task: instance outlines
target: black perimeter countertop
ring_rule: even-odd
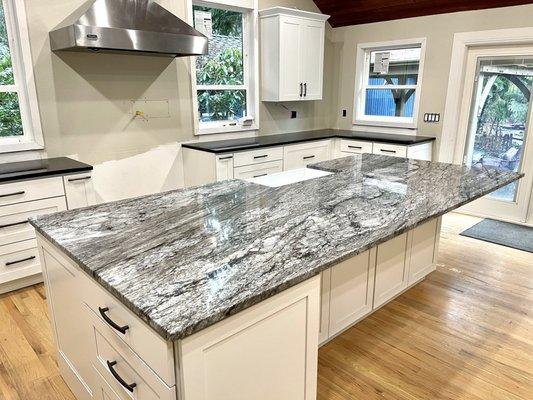
[[[284,145],[316,140],[336,138],[340,138],[365,141],[390,143],[409,146],[433,141],[437,138],[433,137],[398,134],[375,133],[369,132],[358,132],[350,130],[326,129],[315,130],[272,135],[267,135],[227,140],[182,144],[182,147],[186,148],[214,153],[223,153]]]
[[[52,158],[6,163],[0,163],[0,183],[2,183],[19,180],[48,177],[46,176],[62,175],[85,172],[94,169],[91,165],[65,157]]]

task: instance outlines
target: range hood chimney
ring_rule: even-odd
[[[52,51],[82,51],[116,53],[148,54],[172,57],[202,55],[207,53],[208,42],[206,37],[158,4],[153,0],[90,0],[65,19],[62,23],[49,33]]]

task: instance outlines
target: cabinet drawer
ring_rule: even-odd
[[[357,154],[368,153],[372,153],[373,149],[373,142],[347,140],[343,139],[340,142],[340,151],[344,153],[353,153]]]
[[[132,397],[137,400],[176,400],[176,388],[168,386],[151,370],[149,366],[122,341],[114,336],[109,334],[108,329],[90,309],[85,308],[92,323],[93,351],[93,365],[108,386],[120,398],[128,399]]]
[[[330,156],[330,140],[325,141],[311,142],[302,144],[287,146],[284,147],[284,171],[289,170],[306,167],[309,164],[329,160]]]
[[[253,165],[238,167],[234,169],[234,178],[239,179],[245,179],[254,178],[271,174],[283,171],[283,163],[281,160]]]
[[[383,143],[373,143],[373,153],[376,154],[386,155],[400,157],[407,157],[407,146],[396,145]]]
[[[36,180],[8,183],[0,185],[0,206],[5,205],[29,201],[53,197],[64,196],[64,191],[62,177],[55,177],[51,178],[41,179]]]
[[[91,172],[88,172],[80,174],[74,174],[63,177],[66,196],[69,210],[88,206],[96,203]]]
[[[253,151],[239,152],[234,154],[234,167],[262,163],[269,161],[279,160],[283,159],[283,147],[272,147]]]
[[[47,199],[9,205],[0,208],[0,246],[21,241],[35,238],[35,232],[32,226],[28,223],[28,219],[33,216],[49,214],[60,211],[66,210],[65,197],[55,197]]]
[[[166,341],[157,334],[129,310],[124,307],[120,302],[89,279],[88,277],[85,281],[87,288],[84,292],[86,295],[83,300],[85,303],[100,320],[102,324],[108,328],[108,336],[112,336],[122,342],[126,344],[169,386],[175,385],[174,360],[172,343]],[[122,332],[119,328],[125,328]]]
[[[0,284],[40,273],[41,272],[36,239],[32,239],[16,243],[0,246]]]

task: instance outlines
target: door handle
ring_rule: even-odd
[[[362,148],[363,147],[359,146],[348,145],[348,148],[354,149],[358,149],[361,150]]]
[[[23,221],[12,223],[1,225],[0,224],[0,229],[9,227],[21,225],[29,223],[28,222],[28,220],[25,220]]]
[[[6,262],[5,265],[8,266],[32,260],[36,258],[36,256],[31,256],[26,258],[14,261]]]
[[[269,156],[267,155],[262,155],[258,156],[254,156],[253,158],[255,159],[259,159],[266,158]]]
[[[396,154],[396,151],[394,150],[380,149],[381,152],[387,153]]]
[[[306,160],[315,158],[315,155],[310,155],[312,156],[307,156],[303,157],[303,160]]]
[[[88,180],[91,179],[91,176],[86,176],[84,177],[74,178],[70,178],[69,177],[68,182],[72,182]]]
[[[128,325],[122,326],[120,326],[117,324],[107,316],[107,312],[109,311],[109,307],[103,307],[105,308],[98,307],[99,312],[103,319],[113,328],[123,334],[126,334],[126,332],[129,328],[129,326]]]
[[[299,96],[302,97],[303,95],[303,83],[300,83],[300,92]]]
[[[106,361],[109,370],[115,379],[126,389],[131,392],[133,392],[135,387],[138,385],[135,383],[128,384],[116,371],[113,367],[118,363],[115,361]]]
[[[254,175],[253,178],[263,177],[261,176],[266,176],[269,174],[265,173],[262,173],[264,174]]]
[[[307,83],[304,83],[304,97],[306,97],[307,93]]]
[[[6,194],[1,194],[0,197],[1,198],[13,196],[26,194],[25,193],[25,191],[19,191],[17,192]]]

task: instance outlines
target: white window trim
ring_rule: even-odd
[[[198,103],[197,90],[207,87],[212,88],[216,86],[198,86],[196,74],[196,57],[190,57],[190,64],[191,86],[193,113],[193,120],[195,135],[203,135],[233,132],[242,132],[257,131],[259,128],[259,77],[258,54],[258,0],[241,0],[229,2],[224,0],[206,1],[187,0],[188,21],[191,26],[194,24],[193,5],[199,5],[217,8],[221,8],[243,12],[244,16],[243,32],[249,32],[249,34],[243,34],[243,44],[244,52],[243,56],[245,81],[249,85],[244,85],[224,86],[224,88],[247,89],[247,107],[249,111],[248,115],[253,117],[255,122],[250,126],[242,126],[232,121],[218,121],[200,125],[198,110]]]
[[[0,139],[0,153],[34,150],[39,150],[44,149],[44,144],[33,71],[26,12],[23,0],[2,0],[6,19],[6,26],[9,38],[15,84],[12,91],[18,91],[20,110],[24,134],[18,137],[4,138]]]
[[[362,43],[357,45],[355,88],[354,92],[353,123],[354,126],[368,126],[409,129],[417,129],[420,98],[423,78],[426,43],[426,38],[414,38],[412,39],[406,39],[382,42]],[[397,85],[393,88],[398,88],[415,89],[416,94],[412,118],[402,117],[392,117],[368,116],[364,114],[365,106],[365,93],[367,86],[367,72],[369,68],[370,59],[366,55],[370,51],[400,48],[407,46],[417,46],[420,45],[421,49],[419,69],[417,85]],[[374,86],[372,88],[383,88],[386,86]]]

